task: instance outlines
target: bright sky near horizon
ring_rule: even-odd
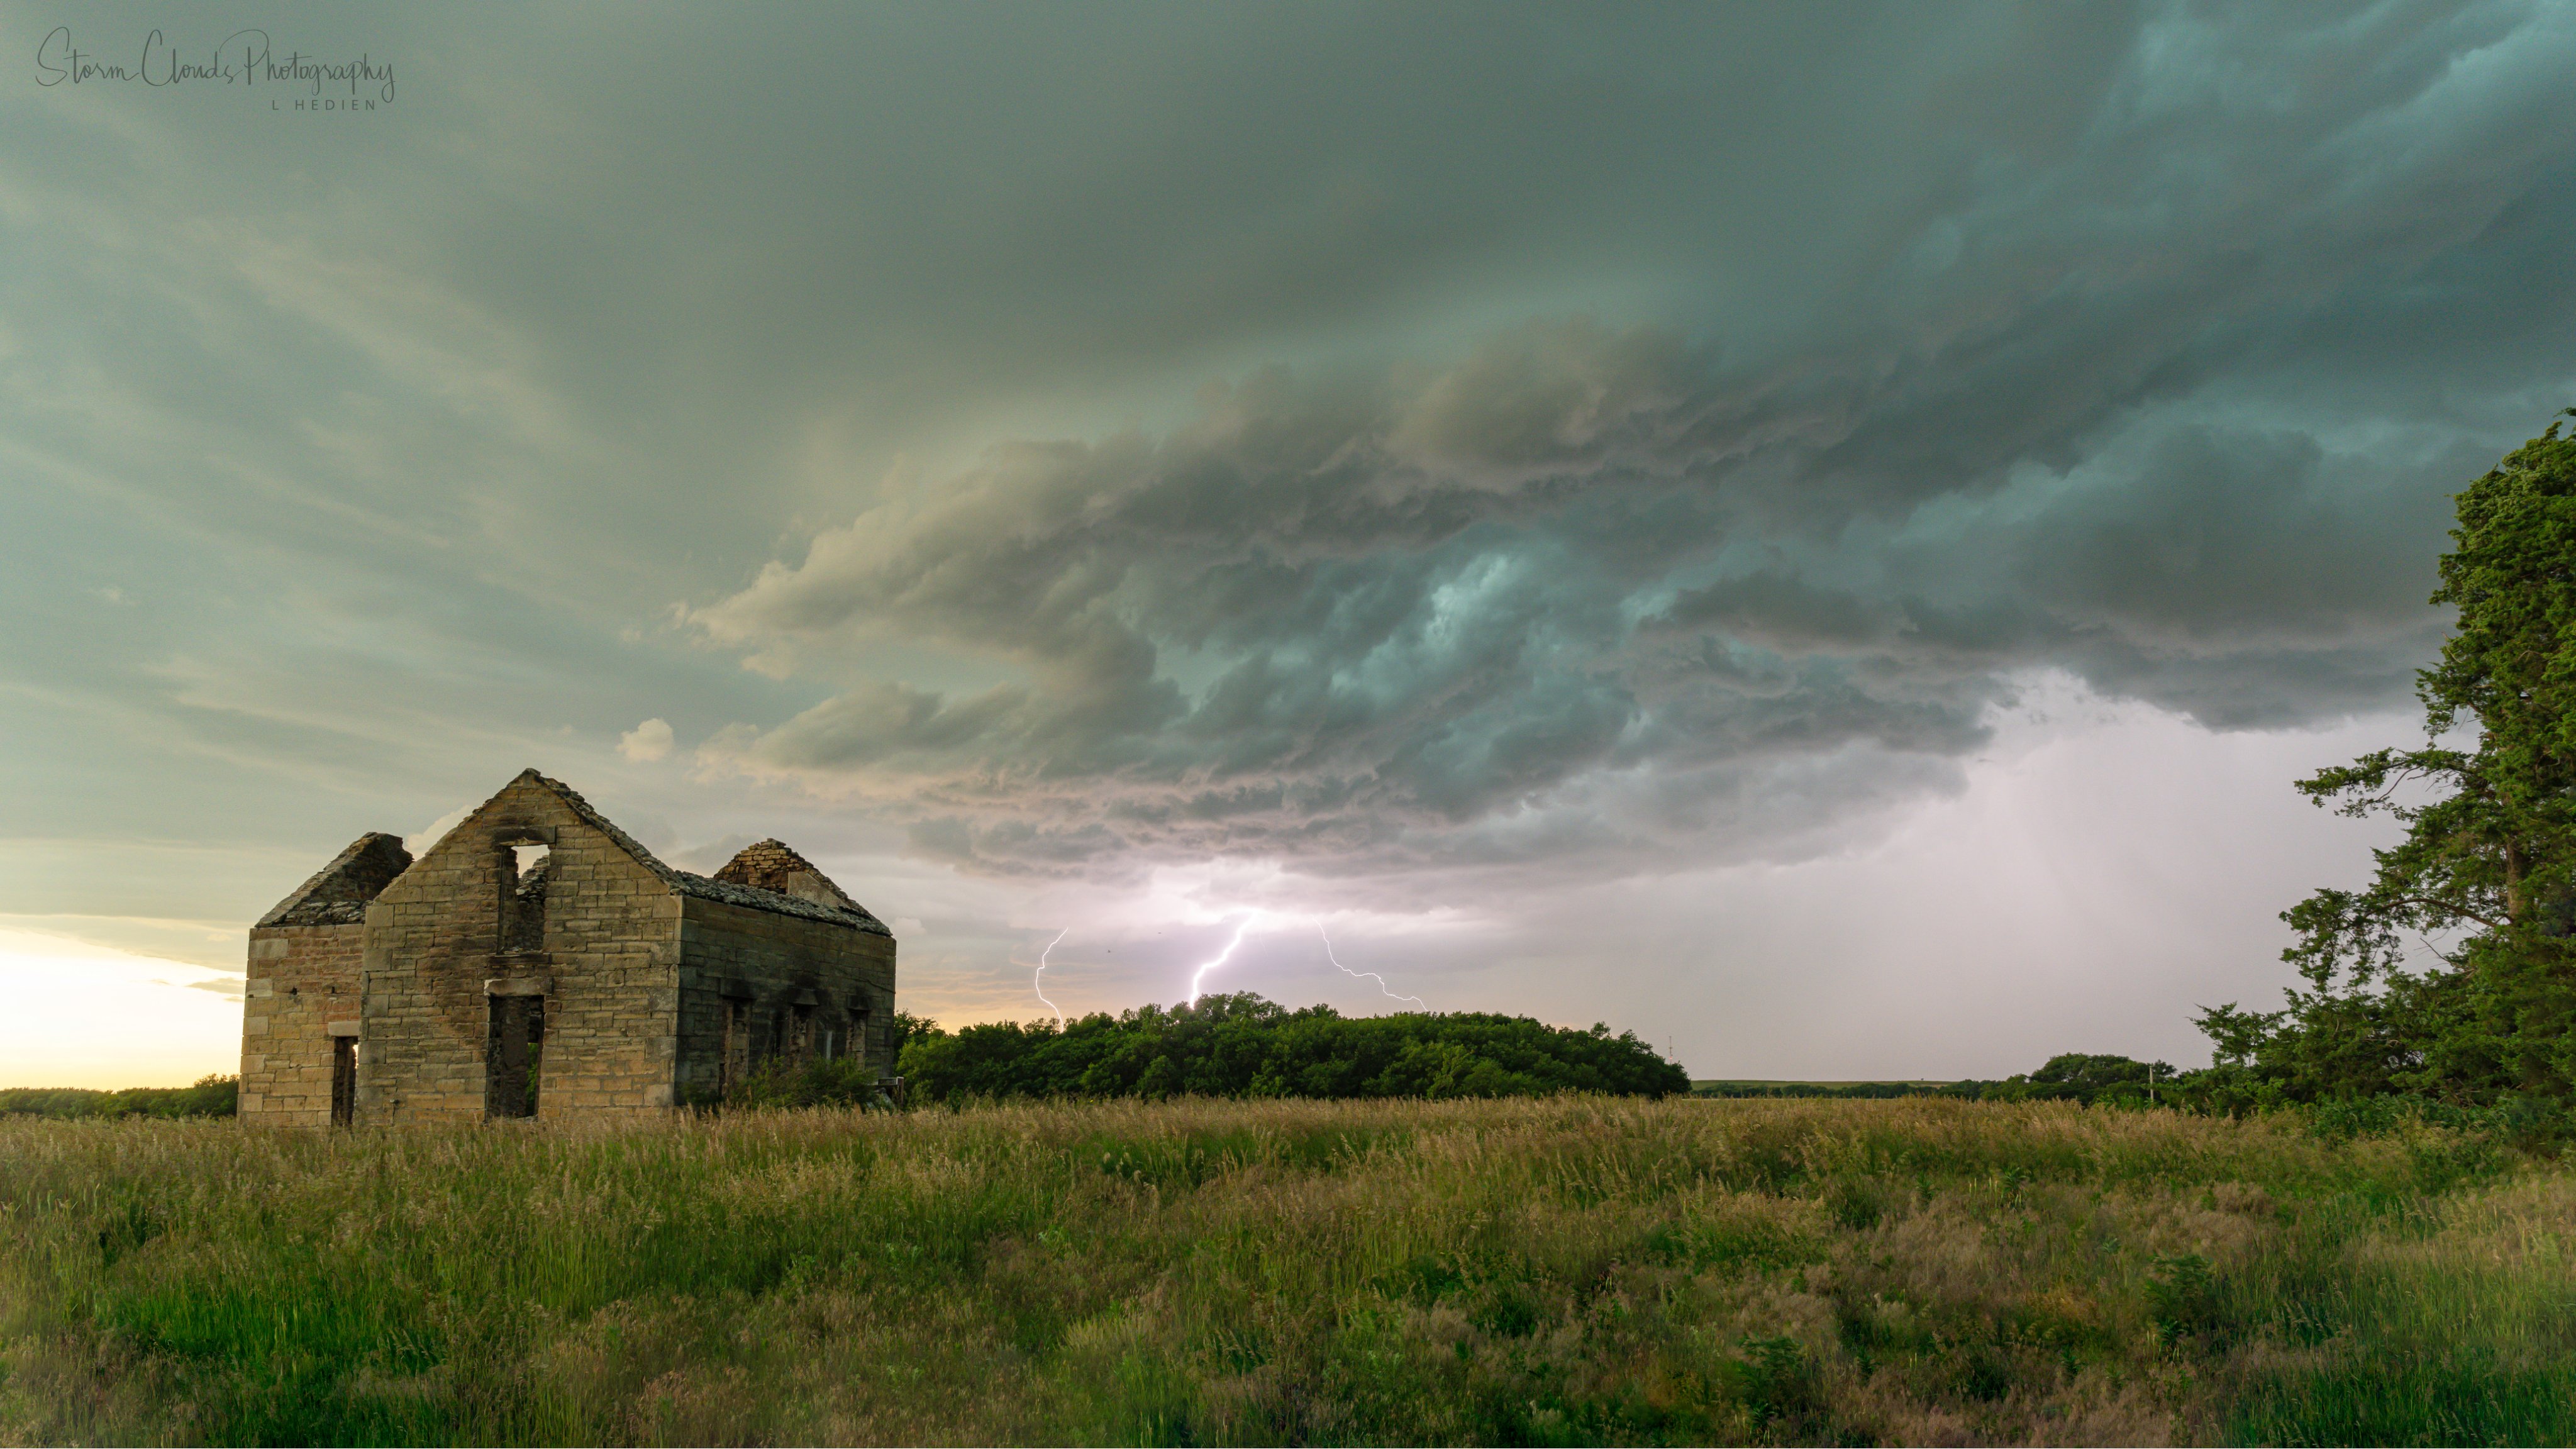
[[[2445,622],[2426,602],[2453,492],[2575,399],[2576,10],[2553,2],[2217,11],[2191,5],[1642,7],[1252,5],[704,10],[1,7],[0,329],[0,1085],[170,1085],[228,1065],[246,926],[361,831],[429,837],[529,764],[570,783],[655,850],[695,870],[776,834],[899,929],[904,1007],[952,1021],[1045,1015],[1031,971],[1068,1013],[1170,1001],[1252,919],[1206,987],[1367,1011],[1393,1004],[1324,954],[1432,1004],[1636,1029],[1704,1076],[2001,1076],[2068,1049],[2201,1061],[2194,1006],[2277,996],[2284,906],[2366,869],[2373,830],[2308,808],[2292,778],[2414,732],[2409,687]],[[150,49],[198,67],[175,84],[118,78]]]
[[[11,1085],[105,1089],[184,1085],[208,1074],[230,1074],[239,1068],[241,976],[25,930],[0,929],[0,986],[12,1008],[0,1018],[0,1063],[6,1063]]]

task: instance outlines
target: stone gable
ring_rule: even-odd
[[[745,848],[711,877],[715,881],[759,888],[806,901],[852,910],[862,910],[817,868],[784,843],[771,838]]]

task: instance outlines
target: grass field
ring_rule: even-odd
[[[628,1128],[309,1134],[248,1130],[231,1121],[0,1121],[0,1441],[159,1442],[2007,1442],[2564,1443],[2576,1437],[2576,1175],[2428,1127],[2330,1141],[2290,1118],[2244,1122],[2033,1103],[1547,1099],[1449,1103],[1116,1103],[884,1115],[774,1112]]]

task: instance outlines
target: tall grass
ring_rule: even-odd
[[[2283,1117],[2242,1122],[2042,1104],[1557,1099],[1480,1102],[1118,1102],[913,1113],[760,1112],[641,1125],[358,1134],[266,1132],[231,1122],[0,1122],[0,1440],[681,1442],[2565,1442],[2576,1435],[2575,1176],[2502,1158],[2473,1138],[2421,1125],[2332,1139]]]

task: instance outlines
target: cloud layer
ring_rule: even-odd
[[[2188,5],[1568,9],[1515,5],[674,13],[331,11],[260,18],[285,46],[394,58],[402,99],[378,114],[299,122],[224,89],[0,89],[0,478],[13,504],[0,548],[0,836],[0,914],[246,921],[361,829],[417,831],[531,763],[574,781],[675,855],[786,831],[932,930],[912,961],[997,953],[1027,892],[1222,860],[1280,867],[1280,909],[1301,888],[1522,920],[1558,897],[1836,851],[1976,778],[2010,712],[2058,679],[2216,731],[2298,729],[2401,706],[2443,623],[2424,603],[2453,491],[2574,398],[2576,211],[2576,22],[2562,5],[2468,3],[2224,12]],[[149,7],[98,6],[77,19],[84,48],[215,39]],[[26,53],[61,17],[0,4],[0,41]]]
[[[1506,330],[1444,369],[1312,376],[1271,369],[1205,392],[1198,416],[1165,434],[993,446],[977,466],[865,512],[690,620],[778,674],[828,669],[837,649],[899,641],[982,659],[1013,677],[969,692],[870,679],[769,728],[729,728],[700,757],[907,817],[921,849],[1006,870],[1089,870],[1244,851],[1331,872],[1544,859],[1561,870],[1624,869],[1673,851],[1794,857],[1843,815],[1945,783],[2020,678],[2051,668],[2224,728],[2308,724],[2398,698],[2439,628],[2424,602],[2449,490],[2484,462],[2471,446],[2348,432],[2348,418],[2263,419],[2216,382],[2166,397],[2142,379],[2184,368],[2203,329],[2168,325],[2170,356],[2103,364],[2088,351],[2098,327],[2038,317],[2004,364],[1972,345],[1925,358],[1919,370],[1984,416],[1938,429],[1918,383],[1846,357],[1742,369],[1664,329],[1557,320]],[[2023,353],[2053,358],[2054,386],[2023,389]],[[2270,358],[2264,380],[2331,361]]]
[[[1543,316],[1387,364],[1258,368],[1205,386],[1185,421],[1088,439],[992,443],[971,467],[890,496],[690,619],[775,674],[834,678],[836,650],[901,641],[983,661],[1004,677],[978,689],[869,678],[780,723],[729,728],[701,752],[710,764],[797,783],[907,819],[920,848],[1004,870],[1063,871],[1245,851],[1334,871],[1545,859],[1563,870],[1625,869],[1672,853],[1796,855],[1847,814],[1946,783],[2018,681],[2051,668],[2222,728],[2308,724],[2398,700],[2439,629],[2424,603],[2450,492],[2491,457],[2462,435],[2458,392],[2385,393],[2486,288],[2517,285],[2516,258],[2568,215],[2571,39],[2564,13],[2502,9],[2351,16],[2328,26],[2160,9],[2032,18],[1980,66],[1953,53],[1873,98],[1868,145],[1820,127],[1785,144],[1809,169],[1734,199],[1814,202],[1817,176],[1879,176],[1801,255],[1772,250],[1818,218],[1776,209],[1758,245],[1733,217],[1709,223],[1713,262],[1753,261],[1767,297],[1710,312],[1718,278],[1684,284],[1672,309],[1700,326]],[[2569,319],[2557,285],[2497,336],[2495,354],[2566,379],[2540,337]],[[2045,38],[2064,47],[2045,67],[2017,48]]]

